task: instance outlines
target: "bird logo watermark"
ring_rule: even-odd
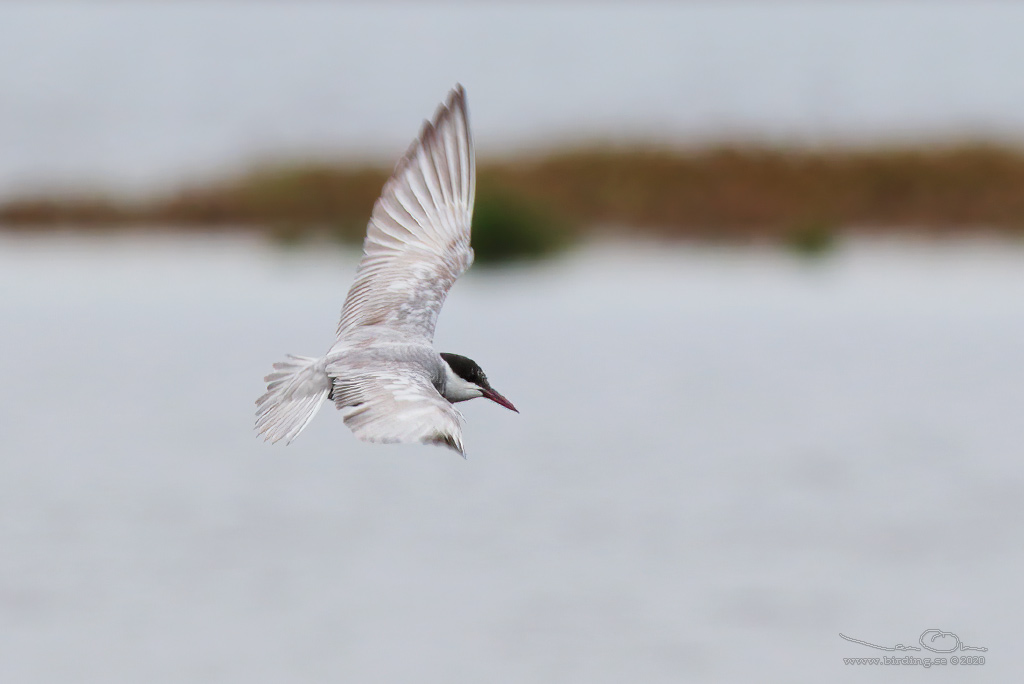
[[[966,645],[955,633],[931,628],[923,631],[918,640],[919,646],[898,643],[893,646],[881,645],[851,637],[841,633],[840,637],[847,641],[878,650],[890,652],[905,652],[912,651],[922,653],[920,657],[915,655],[843,658],[844,664],[849,665],[915,665],[927,668],[934,666],[984,665],[986,661],[985,655],[958,655],[962,652],[988,652],[988,647]],[[927,652],[944,655],[929,656]]]

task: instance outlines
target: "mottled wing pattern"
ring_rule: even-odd
[[[356,436],[363,441],[385,443],[422,443],[446,446],[464,455],[461,425],[462,417],[459,411],[436,391],[427,374],[421,367],[409,364],[368,372],[359,372],[354,369],[343,373],[334,380],[333,396],[337,407],[346,412],[344,420]]]
[[[463,88],[457,86],[429,123],[425,122],[420,135],[397,165],[374,207],[364,243],[364,255],[342,311],[338,334],[339,340],[366,326],[382,326],[408,340],[432,341],[436,320],[448,292],[455,281],[472,263],[473,253],[470,243],[471,218],[475,193],[475,162]]]

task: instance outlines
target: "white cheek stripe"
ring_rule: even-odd
[[[446,380],[445,389],[445,398],[451,401],[463,401],[477,397],[484,396],[481,388],[474,383],[468,382],[453,372],[446,362],[445,365]]]

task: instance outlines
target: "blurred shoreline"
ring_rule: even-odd
[[[1024,149],[976,142],[923,147],[887,146],[868,148],[788,148],[751,145],[668,150],[642,147],[591,147],[565,150],[532,157],[479,161],[477,220],[496,224],[479,230],[498,235],[498,259],[506,233],[532,229],[533,251],[539,254],[581,237],[626,235],[730,243],[783,243],[811,250],[827,247],[835,234],[954,236],[977,235],[1024,236]],[[185,186],[140,200],[111,194],[40,194],[0,201],[0,229],[7,231],[137,231],[153,227],[225,232],[257,231],[288,242],[323,235],[357,244],[389,169],[378,166],[292,161],[263,165],[243,174]]]

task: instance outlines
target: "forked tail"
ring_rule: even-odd
[[[275,443],[283,439],[289,444],[309,424],[330,392],[331,381],[326,371],[326,359],[289,355],[287,360],[274,364],[274,371],[265,377],[267,392],[256,401],[256,430],[268,441]]]

